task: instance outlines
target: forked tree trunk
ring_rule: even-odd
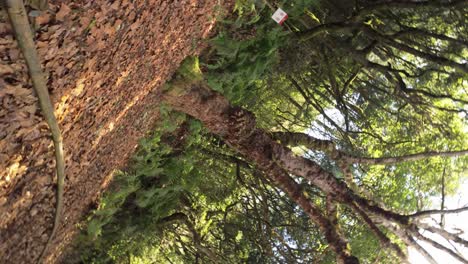
[[[350,254],[348,243],[335,226],[307,196],[302,189],[288,173],[288,157],[285,153],[290,151],[285,147],[276,142],[264,131],[256,127],[255,118],[251,113],[238,107],[231,106],[227,100],[220,94],[210,90],[203,82],[195,82],[189,83],[179,82],[174,84],[172,89],[163,94],[163,99],[171,105],[174,109],[188,114],[202,121],[206,127],[213,133],[220,136],[234,149],[248,160],[255,164],[279,187],[301,206],[311,219],[319,228],[336,254],[338,263],[358,263],[358,259]],[[316,165],[305,169],[316,176],[316,181],[324,191],[334,195],[343,192],[335,189],[344,187],[329,177],[333,177]]]

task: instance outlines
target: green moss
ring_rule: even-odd
[[[185,59],[182,63],[177,73],[178,75],[184,79],[191,81],[199,81],[203,80],[203,76],[199,66],[199,61],[198,57],[194,56],[190,56]]]

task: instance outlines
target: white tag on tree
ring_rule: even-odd
[[[279,24],[281,25],[288,17],[287,13],[280,8],[278,8],[273,15],[272,18],[274,20]]]

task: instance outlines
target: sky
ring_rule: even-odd
[[[468,211],[457,214],[448,214],[445,218],[447,231],[454,230],[451,228],[455,227],[464,231],[462,238],[468,240]],[[454,196],[446,198],[446,205],[447,209],[453,209],[466,206],[468,205],[468,179],[460,187],[459,192]],[[456,264],[461,263],[448,254],[427,244],[424,242],[419,242],[433,257],[438,263],[449,264]],[[414,249],[410,248],[408,252],[410,264],[424,264],[429,263]],[[439,236],[434,236],[431,232],[426,232],[422,235],[432,238],[438,242],[453,249],[454,248]],[[468,258],[468,248],[456,245],[452,243],[465,258]],[[440,219],[439,215],[434,215],[435,219],[439,220]],[[433,204],[441,203],[435,200]]]

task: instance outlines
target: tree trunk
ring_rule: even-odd
[[[319,228],[337,255],[337,262],[342,263],[358,263],[358,259],[351,255],[346,241],[328,218],[324,216],[319,208],[311,201],[307,197],[303,190],[286,171],[290,157],[285,154],[289,150],[276,142],[263,130],[256,128],[255,117],[249,112],[237,107],[231,106],[223,96],[211,90],[202,82],[185,83],[181,81],[174,84],[171,90],[163,94],[163,99],[171,105],[174,109],[188,114],[202,121],[211,132],[222,137],[225,142],[247,159],[255,164],[278,186],[303,208],[310,218]],[[308,168],[315,180],[326,193],[337,194],[347,190],[344,185],[340,184],[329,174],[315,164]]]

